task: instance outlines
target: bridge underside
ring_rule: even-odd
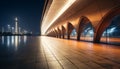
[[[119,24],[120,23],[119,19],[120,11],[120,1],[118,0],[59,0],[61,1],[55,0],[47,0],[46,7],[44,10],[43,18],[42,23],[41,29],[42,33],[42,35],[46,35],[54,37],[64,38],[66,37],[68,39],[74,38],[71,35],[71,34],[73,30],[77,31],[74,33],[76,33],[74,37],[77,40],[86,40],[94,42],[103,42],[107,43],[110,42],[114,43],[114,42],[118,44],[119,43],[120,43],[119,39],[120,35],[118,34],[114,35],[110,35],[115,33],[117,32],[112,32],[109,30],[113,30],[111,29],[116,28],[116,30],[119,30],[117,24],[117,23]],[[86,33],[90,33],[89,34],[85,35],[85,33],[89,28],[93,28],[92,29],[92,32],[90,32],[91,30],[90,30],[87,32]],[[89,36],[90,40],[89,39],[85,39],[83,38],[87,36]],[[114,39],[118,40],[119,41],[114,41]],[[110,28],[108,30],[108,27],[112,27]],[[109,36],[109,40],[107,39]],[[115,17],[119,16],[118,17],[118,18]],[[105,30],[107,29],[108,31]],[[105,34],[106,31],[106,36]],[[116,20],[117,18],[118,20]],[[119,33],[118,31],[117,33]]]

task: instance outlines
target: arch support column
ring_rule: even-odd
[[[100,38],[101,38],[103,33],[107,27],[111,24],[112,18],[118,15],[120,15],[120,6],[117,7],[111,10],[105,15],[104,15],[99,24],[99,26],[98,24],[95,30],[94,37],[94,41],[92,42],[96,43],[99,43],[100,42]]]
[[[64,33],[62,36],[63,40],[64,38]]]
[[[96,35],[98,34],[94,33],[93,43],[99,43],[100,41],[100,37]]]
[[[67,39],[70,39],[70,34],[68,34],[67,37]]]
[[[77,35],[77,39],[79,42],[80,38],[80,34]]]

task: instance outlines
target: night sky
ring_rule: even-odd
[[[44,2],[44,0],[1,0],[0,3],[0,30],[1,32],[1,28],[4,27],[6,28],[8,24],[12,25],[13,27],[15,23],[15,20],[14,22],[15,17],[18,17],[19,27],[20,25],[22,29],[27,29],[25,30],[31,31],[35,34],[40,33],[40,21],[42,13]]]

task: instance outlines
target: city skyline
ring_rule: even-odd
[[[43,8],[44,2],[44,0],[29,0],[29,2],[26,0],[4,0],[0,1],[0,11],[1,9],[0,16],[0,28],[4,27],[2,26],[7,26],[7,24],[13,25],[14,24],[14,20],[12,20],[16,17],[18,17],[20,25],[21,26],[26,29],[30,31],[33,31],[34,34],[40,33],[40,24],[41,26],[40,22]]]
[[[11,32],[13,34],[20,34],[27,33],[31,33],[33,31],[27,31],[29,30],[25,29],[21,26],[19,26],[20,22],[19,24],[19,20],[16,16],[14,19],[14,24],[13,25],[9,24],[8,23],[6,27],[4,26],[3,25],[0,32],[3,32],[1,33],[6,32]]]

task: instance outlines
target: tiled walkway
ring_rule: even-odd
[[[0,48],[1,52],[0,50],[0,69],[120,69],[120,47],[118,46],[107,45],[101,44],[96,44],[85,42],[81,42],[70,40],[61,39],[48,37],[43,36],[41,37],[34,37],[28,38],[27,42],[24,44],[18,45],[17,50],[1,47]]]

